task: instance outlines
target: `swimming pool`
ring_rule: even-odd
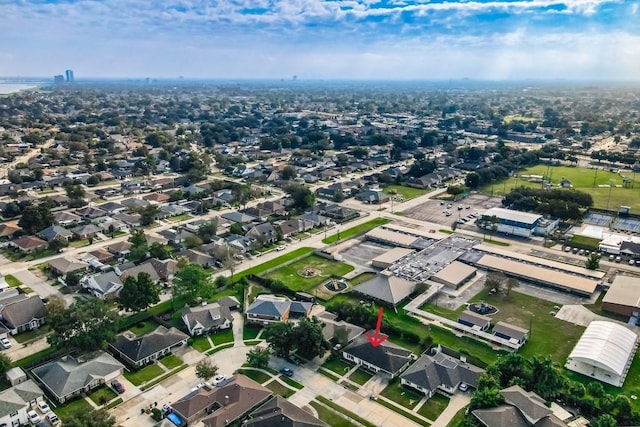
[[[177,426],[180,427],[184,425],[184,423],[180,417],[176,414],[174,413],[171,413],[167,414],[167,419]]]

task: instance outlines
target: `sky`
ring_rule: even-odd
[[[489,80],[554,79],[573,80],[640,80],[640,0],[118,0],[0,0],[0,76],[47,77],[73,69],[77,79],[99,77],[128,78],[219,78],[242,79],[263,78],[334,79],[433,80],[466,78]]]

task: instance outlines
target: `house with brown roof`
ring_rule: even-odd
[[[48,243],[44,240],[32,235],[28,235],[17,239],[10,242],[10,245],[25,253],[32,253],[44,249],[48,246]]]
[[[12,236],[16,233],[22,231],[22,227],[18,226],[16,222],[9,222],[1,224],[0,225],[0,238],[8,238]]]
[[[74,259],[68,258],[62,255],[62,257],[51,259],[47,264],[51,272],[56,275],[61,276],[65,275],[68,273],[87,270],[88,264],[84,262]]]
[[[223,427],[240,418],[252,409],[265,402],[272,396],[271,391],[253,380],[243,375],[236,375],[227,383],[221,386],[210,386],[206,385],[180,399],[172,404],[172,412],[177,415],[189,425],[195,425],[200,419],[206,427]]]
[[[168,202],[170,200],[170,196],[166,194],[160,193],[153,193],[144,196],[142,197],[145,201],[146,200],[155,204],[160,204]]]
[[[243,427],[329,427],[328,425],[308,412],[291,403],[282,396],[273,396],[258,408],[249,414],[249,419],[244,422]]]

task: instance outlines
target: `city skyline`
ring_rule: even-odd
[[[636,80],[640,66],[640,16],[638,2],[624,0],[414,1],[339,0],[335,1],[310,0],[282,1],[263,0],[201,3],[173,0],[152,8],[138,0],[114,0],[107,5],[86,0],[23,1],[18,3],[1,0],[4,19],[0,35],[6,43],[0,49],[0,76],[52,76],[70,67],[82,76],[114,78],[141,77],[166,78],[291,78],[295,74],[300,79],[435,79],[464,78],[493,80],[524,79],[559,79]]]

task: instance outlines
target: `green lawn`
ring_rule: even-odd
[[[31,341],[39,338],[49,333],[51,329],[49,324],[45,324],[39,328],[34,330],[23,332],[12,337],[19,343],[23,343]]]
[[[322,366],[322,367],[330,370],[336,373],[341,376],[345,374],[350,369],[354,366],[352,363],[347,363],[344,359],[338,358],[331,360],[327,360]]]
[[[233,342],[229,342],[227,343],[221,344],[210,350],[206,352],[207,355],[211,355],[223,350],[226,349],[230,348],[234,346],[234,344]]]
[[[206,352],[207,350],[211,349],[211,345],[209,341],[207,336],[199,336],[191,339],[191,343],[190,345],[196,350],[202,353]]]
[[[184,362],[177,356],[173,354],[171,354],[166,356],[159,360],[160,363],[170,370],[174,369],[184,364]]]
[[[210,337],[213,342],[215,346],[226,343],[233,342],[234,338],[233,336],[233,332],[232,328],[230,328],[219,332],[211,334]]]
[[[403,197],[404,201],[412,199],[423,195],[428,193],[432,191],[432,189],[428,188],[423,189],[410,187],[407,186],[391,184],[384,187],[383,190],[384,193],[389,195],[394,194],[391,192],[396,192],[394,193]]]
[[[245,322],[243,329],[243,340],[251,340],[255,339],[262,329],[262,327],[246,323]]]
[[[304,388],[304,386],[291,378],[288,377],[280,374],[279,379],[285,383],[299,390]]]
[[[294,394],[296,392],[281,384],[278,381],[274,380],[264,385],[266,387],[270,390],[275,394],[279,395],[285,398],[287,398]]]
[[[382,391],[381,395],[395,402],[408,409],[413,409],[416,405],[424,396],[407,388],[401,386],[399,380],[396,379],[391,381],[387,387]]]
[[[59,417],[63,424],[69,420],[71,414],[75,412],[89,412],[93,410],[92,406],[83,398],[80,398],[64,404],[63,406],[58,406],[55,410],[56,415]]]
[[[373,278],[376,276],[376,273],[370,272],[364,272],[353,278],[348,280],[349,284],[352,286],[356,286]]]
[[[125,372],[124,375],[132,384],[138,386],[155,378],[163,374],[165,372],[157,364],[153,364],[145,367],[135,372]]]
[[[322,396],[317,396],[317,400],[333,409],[334,410],[356,421],[366,427],[377,427],[372,423],[352,412],[341,406],[336,404],[332,401]]]
[[[309,404],[316,410],[318,414],[318,418],[323,421],[330,426],[335,427],[358,427],[358,425],[344,418],[336,412],[315,401],[311,401]]]
[[[118,395],[110,388],[104,385],[95,389],[89,394],[89,398],[95,403],[100,406],[101,406],[107,403]]]
[[[272,376],[268,374],[263,372],[250,369],[239,369],[238,372],[248,377],[261,384],[262,384],[272,379]]]
[[[332,380],[333,381],[337,382],[340,378],[334,374],[325,370],[318,370],[317,372],[322,375]]]
[[[83,239],[81,240],[74,240],[69,242],[69,246],[75,248],[83,247],[89,245],[90,243],[89,239]]]
[[[23,283],[18,279],[14,276],[9,274],[4,276],[6,282],[9,286],[10,287],[14,287],[21,286]]]
[[[186,213],[184,214],[178,215],[170,217],[169,216],[166,220],[169,222],[178,222],[186,220],[192,218],[192,216]]]
[[[364,385],[367,381],[373,377],[373,374],[363,368],[359,368],[350,375],[349,378],[351,381],[360,385]]]
[[[151,332],[155,330],[159,325],[151,320],[147,320],[138,323],[130,327],[129,330],[137,336],[141,336]]]
[[[307,291],[328,280],[333,276],[343,276],[355,268],[351,265],[321,257],[317,255],[311,255],[292,263],[284,266],[267,274],[266,277],[283,282],[288,288],[294,291]],[[314,268],[319,270],[319,274],[311,277],[303,277],[302,274],[305,268]]]
[[[266,271],[292,260],[302,257],[315,251],[315,248],[303,247],[273,259],[240,272],[234,275],[234,280],[236,281],[240,280],[240,278],[251,274],[258,275]]]
[[[493,195],[503,195],[509,193],[512,188],[523,186],[541,188],[541,183],[530,182],[522,175],[539,175],[551,180],[555,188],[564,177],[573,183],[574,189],[586,192],[592,195],[594,202],[594,207],[606,209],[610,194],[609,209],[615,210],[622,205],[629,206],[634,210],[640,210],[640,184],[640,175],[635,177],[634,188],[598,188],[597,185],[610,185],[610,180],[614,180],[614,186],[623,184],[622,179],[618,174],[601,169],[597,170],[596,175],[596,169],[564,166],[557,166],[537,165],[518,172],[516,176],[497,181],[493,183]],[[487,184],[480,188],[482,192],[491,194],[492,190],[492,184]],[[625,174],[627,178],[634,179],[633,174]]]
[[[427,418],[432,420],[436,420],[439,415],[445,410],[449,403],[449,398],[439,393],[437,393],[433,396],[422,405],[417,413]]]
[[[460,427],[464,425],[464,421],[466,417],[466,407],[458,411],[447,425],[447,427]]]
[[[354,237],[358,235],[363,234],[381,225],[388,224],[389,220],[385,218],[377,218],[345,230],[342,230],[338,233],[336,233],[322,240],[323,243],[328,244],[334,243],[340,240],[345,240],[349,238]]]
[[[483,290],[471,300],[471,302],[484,301],[499,308],[499,312],[492,316],[493,322],[504,321],[526,329],[530,329],[529,339],[519,352],[526,358],[531,358],[535,355],[549,355],[555,363],[562,365],[566,362],[566,359],[584,330],[584,328],[556,318],[548,313],[558,310],[554,308],[556,303],[523,294],[514,289],[508,296],[500,295],[491,295],[487,290]],[[453,311],[427,304],[425,310],[453,320],[457,319],[458,314],[464,310],[464,306],[457,310]],[[485,362],[490,361],[480,357]],[[553,330],[553,334],[548,333]]]
[[[588,237],[586,236],[574,235],[569,243],[591,249],[597,249],[601,240],[599,239]]]
[[[417,424],[423,426],[429,426],[429,423],[420,419],[414,414],[395,405],[389,402],[385,401],[381,399],[378,399],[377,402],[379,404],[386,407],[404,417],[413,421]]]

